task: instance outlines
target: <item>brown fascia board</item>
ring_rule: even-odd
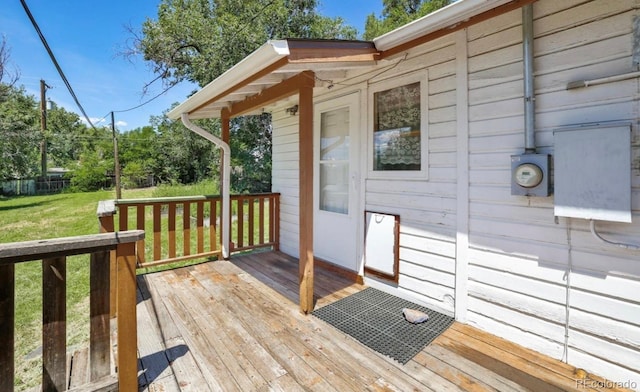
[[[290,53],[287,57],[290,63],[302,62],[315,63],[321,62],[344,61],[352,61],[356,62],[377,60],[380,53],[376,48],[374,43],[370,41],[342,40],[299,39],[287,39]]]

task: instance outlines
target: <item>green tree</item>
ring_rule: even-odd
[[[184,184],[198,182],[209,178],[218,172],[219,162],[219,154],[216,147],[208,141],[187,129],[180,123],[169,119],[165,113],[161,116],[155,116],[151,118],[152,125],[156,128],[158,135],[157,147],[158,151],[154,173],[159,182]],[[201,120],[194,122],[213,133],[220,133],[219,122],[211,120]]]
[[[91,130],[81,121],[79,116],[75,113],[67,111],[63,108],[55,106],[47,111],[47,129],[48,157],[49,165],[64,167],[78,161],[82,152],[86,150],[91,150],[96,142],[95,137],[95,131]]]
[[[109,173],[113,172],[114,164],[113,157],[109,155],[102,147],[95,150],[87,150],[82,153],[80,159],[76,164],[70,176],[72,189],[76,191],[95,191],[109,186],[108,177]]]
[[[271,192],[271,116],[265,113],[259,116],[250,116],[241,117],[234,121],[230,130],[233,136],[230,141],[232,152],[231,164],[233,168],[231,178],[233,191],[240,193]]]
[[[451,0],[383,0],[383,8],[381,18],[377,18],[374,13],[368,15],[365,24],[365,31],[362,37],[366,40],[371,40],[379,36],[439,9],[449,4]]]
[[[346,26],[341,18],[327,18],[316,13],[317,0],[272,0],[268,2],[261,0],[162,0],[159,6],[157,20],[147,19],[142,26],[142,34],[136,41],[132,53],[142,53],[145,59],[151,62],[159,76],[165,83],[170,84],[185,80],[204,86],[270,39],[283,39],[288,37],[305,38],[332,38],[355,39],[357,32],[353,27]],[[269,117],[251,117],[232,119],[231,130],[231,144],[234,169],[232,184],[233,191],[252,192],[270,190],[271,132]],[[182,179],[191,178],[201,171],[201,167],[188,175],[172,173]],[[209,129],[219,132],[219,125],[213,123]],[[164,128],[172,128],[163,120]],[[166,146],[177,150],[179,145]]]
[[[122,173],[127,182],[124,186],[131,187],[136,185],[160,168],[158,162],[159,150],[158,143],[159,136],[151,125],[135,129],[120,135],[118,144],[120,164],[122,168]]]
[[[41,136],[39,129],[40,120],[38,104],[33,96],[27,95],[24,89],[5,84],[0,84],[2,92],[0,98],[0,179],[8,179],[33,176],[37,174],[39,169],[39,143]]]
[[[67,175],[71,178],[72,188],[77,191],[94,191],[111,186],[110,177],[114,172],[113,143],[110,129],[106,127],[91,128],[85,127],[84,133],[77,136],[77,143],[81,146],[78,148],[79,154],[78,159],[72,162],[68,162],[66,166],[73,171]]]
[[[316,11],[317,0],[274,0],[267,2],[263,0],[162,0],[159,6],[157,20],[147,19],[142,26],[142,36],[135,41],[132,53],[142,53],[145,59],[153,63],[156,71],[165,82],[172,83],[183,80],[188,80],[203,86],[215,78],[270,39],[283,39],[288,37],[305,38],[339,38],[352,39],[356,37],[356,29],[346,26],[341,18],[330,18],[319,15]]]

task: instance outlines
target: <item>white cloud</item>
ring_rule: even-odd
[[[124,121],[116,121],[116,126],[119,127],[127,127],[128,125],[128,123]]]
[[[108,118],[89,117],[90,121],[92,122],[94,126],[106,126],[110,125],[110,120],[109,122]],[[79,117],[81,122],[82,122],[86,125],[89,125],[87,121],[84,116],[80,115]]]

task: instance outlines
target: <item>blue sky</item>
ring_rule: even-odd
[[[154,83],[146,95],[142,94],[143,86],[155,77],[141,57],[131,61],[119,55],[127,45],[131,35],[125,27],[129,25],[138,29],[147,17],[155,19],[159,0],[123,0],[101,1],[73,0],[25,0],[28,6],[89,117],[96,122],[112,111],[127,109],[139,105],[162,91],[161,83]],[[52,89],[47,90],[47,97],[67,110],[80,113],[53,65],[23,9],[19,0],[4,0],[0,16],[0,32],[6,39],[11,51],[10,55],[11,65],[19,70],[20,76],[19,84],[23,85],[29,94],[39,97],[39,81],[43,78]],[[149,124],[150,115],[159,115],[175,102],[182,101],[197,86],[183,83],[142,108],[124,113],[116,113],[116,125],[121,132]],[[379,16],[383,0],[320,0],[319,12],[328,16],[340,16],[361,32],[367,15],[374,11]],[[100,125],[111,124],[108,116]]]

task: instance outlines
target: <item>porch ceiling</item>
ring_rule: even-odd
[[[169,118],[177,119],[184,113],[188,113],[191,119],[210,118],[220,118],[223,110],[256,95],[304,71],[313,71],[316,88],[326,83],[336,83],[346,78],[350,70],[375,66],[380,54],[372,42],[363,41],[286,39],[269,41],[226,72],[203,88],[187,100],[169,112]],[[242,114],[258,114],[265,108],[258,106]]]

